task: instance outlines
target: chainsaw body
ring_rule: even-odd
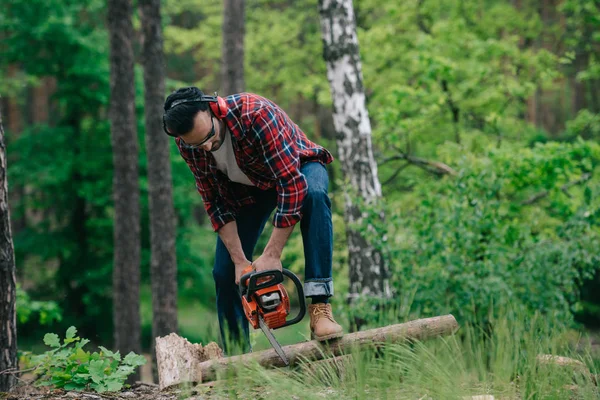
[[[287,269],[277,270],[270,270],[258,272],[253,272],[251,266],[245,270],[243,275],[240,280],[239,287],[243,308],[247,319],[254,329],[259,328],[261,318],[269,329],[276,329],[291,325],[300,322],[306,313],[306,308],[303,289],[300,281],[297,276]],[[283,284],[284,276],[290,278],[294,283],[299,297],[300,311],[294,318],[288,319],[290,311],[290,301],[288,293]]]

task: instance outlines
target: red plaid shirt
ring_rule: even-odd
[[[328,150],[310,141],[299,127],[288,117],[286,113],[270,100],[254,94],[242,93],[225,97],[228,109],[224,122],[232,135],[232,142],[237,164],[255,186],[262,190],[267,190],[275,187],[278,195],[277,208],[273,221],[274,226],[283,228],[296,224],[302,217],[301,210],[307,187],[306,179],[300,171],[300,166],[307,162],[316,161],[325,165],[332,162],[333,158]],[[223,225],[236,219],[236,214],[240,207],[255,203],[248,186],[230,181],[228,177],[217,168],[215,160],[211,152],[200,149],[188,149],[180,138],[176,138],[176,143],[182,156],[194,175],[197,189],[202,198],[214,230],[219,230]]]

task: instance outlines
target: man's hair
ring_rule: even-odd
[[[186,87],[179,89],[168,96],[164,105],[163,123],[165,131],[168,135],[175,137],[185,134],[191,131],[194,125],[194,118],[199,111],[205,111],[209,108],[207,102],[197,101],[188,101],[200,97],[205,94],[196,87]]]

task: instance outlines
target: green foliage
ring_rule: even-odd
[[[383,188],[387,205],[385,225],[378,224],[374,240],[387,254],[402,318],[450,311],[467,321],[485,322],[493,304],[514,303],[524,309],[556,314],[561,321],[569,320],[578,309],[595,310],[596,305],[579,301],[576,286],[596,269],[598,183],[595,176],[564,191],[560,188],[595,170],[598,156],[596,145],[574,141],[579,137],[596,141],[600,127],[592,90],[588,94],[588,110],[580,111],[558,138],[576,143],[555,144],[551,136],[528,123],[526,106],[534,94],[574,77],[592,89],[600,75],[595,49],[598,41],[598,11],[593,1],[565,1],[557,8],[566,25],[541,20],[539,11],[526,2],[518,9],[506,0],[425,1],[390,1],[356,0],[355,7],[365,87],[374,136],[375,153],[378,157],[395,156],[399,151],[447,163],[459,172],[458,176],[438,179],[422,169],[410,168]],[[20,204],[11,205],[12,218],[25,218],[27,227],[14,235],[18,274],[30,280],[32,298],[54,298],[63,312],[62,326],[77,325],[80,330],[110,341],[111,280],[113,235],[112,160],[108,118],[109,78],[105,1],[93,0],[76,2],[29,0],[1,0],[0,29],[6,34],[0,44],[0,91],[16,99],[23,112],[30,101],[24,85],[35,85],[43,77],[55,77],[57,86],[52,98],[51,118],[47,125],[29,126],[22,132],[7,132],[10,186],[25,189]],[[247,89],[270,97],[286,109],[310,137],[336,152],[327,137],[330,97],[322,54],[317,0],[261,0],[246,4],[245,71]],[[168,0],[162,6],[167,70],[167,90],[195,83],[209,92],[220,88],[222,1]],[[171,141],[174,200],[177,214],[177,251],[179,294],[189,306],[185,314],[214,308],[214,290],[211,273],[216,236],[207,223],[197,224],[202,205],[189,170]],[[331,165],[335,229],[334,266],[335,302],[343,303],[347,287],[347,254],[339,162]],[[142,284],[149,284],[149,257],[147,185],[140,69],[136,73],[142,220]],[[284,264],[299,274],[303,272],[302,244],[298,229],[284,251]],[[376,321],[379,304],[358,304],[365,320]],[[398,169],[398,163],[380,163],[380,178],[384,181]],[[7,65],[19,67],[17,76],[5,80]],[[189,318],[184,327],[209,336]],[[530,205],[521,204],[542,191],[548,193]],[[151,319],[146,317],[145,333],[150,331]],[[530,144],[539,141],[551,142],[544,146]],[[571,111],[560,109],[555,112],[570,115]],[[150,315],[149,294],[145,305]]]
[[[592,114],[589,110],[585,109],[580,111],[574,119],[567,122],[566,130],[567,136],[574,137],[580,136],[587,139],[595,139],[600,138],[600,114]]]
[[[580,70],[575,71],[577,80],[584,82],[600,78],[600,70],[597,49],[600,38],[599,30],[600,26],[600,10],[596,2],[592,0],[567,0],[560,3],[558,8],[564,16],[566,25],[565,36],[565,41],[568,51],[576,55],[576,57],[583,61]]]
[[[378,223],[379,210],[371,210],[372,216],[366,220],[378,227],[371,238],[387,255],[392,271],[392,280],[399,306],[410,308],[412,315],[431,316],[452,313],[462,322],[486,324],[494,309],[512,307],[524,313],[540,312],[548,317],[548,322],[571,323],[578,304],[579,285],[600,269],[600,257],[597,251],[600,245],[600,185],[597,179],[589,180],[589,175],[596,171],[600,160],[600,145],[580,140],[574,143],[557,143],[539,144],[532,148],[490,148],[481,156],[466,154],[456,160],[458,175],[431,182],[418,183],[410,200],[390,202],[387,206],[385,224]],[[443,151],[455,153],[449,143]]]
[[[18,283],[17,285],[16,307],[19,323],[23,324],[28,322],[32,317],[34,315],[38,314],[38,321],[40,325],[48,325],[55,321],[62,321],[62,312],[55,301],[35,301],[31,299],[27,292],[22,289]]]
[[[90,341],[76,336],[76,327],[71,327],[66,331],[66,335],[61,345],[59,336],[53,333],[49,333],[44,336],[44,343],[53,349],[38,355],[27,354],[27,362],[35,367],[34,373],[40,377],[35,383],[42,386],[52,386],[69,390],[87,390],[91,389],[98,392],[117,391],[124,386],[127,376],[135,372],[136,368],[147,363],[145,358],[132,352],[122,358],[119,352],[113,352],[99,345],[100,352],[91,353],[82,349]]]
[[[542,26],[538,15],[518,10],[505,1],[490,1],[483,7],[476,1],[416,2],[388,3],[382,11],[378,2],[365,0],[358,3],[362,30],[359,34],[363,56],[365,83],[372,93],[369,102],[369,109],[374,122],[374,134],[382,148],[393,152],[399,149],[425,156],[433,155],[435,147],[449,140],[457,142],[466,141],[465,136],[478,135],[500,141],[507,138],[518,139],[527,135],[528,127],[522,116],[525,101],[542,85],[549,85],[559,74],[556,56],[549,51],[523,46],[522,41],[529,41],[541,32]],[[467,149],[477,152],[479,148],[475,146]]]

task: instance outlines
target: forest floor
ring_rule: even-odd
[[[348,398],[380,398],[374,394],[367,394],[376,387],[367,384],[359,390],[352,391],[352,387],[358,384],[353,379],[345,380],[330,386],[332,382],[326,380],[328,384],[312,384],[307,380],[296,385],[296,390],[288,390],[285,382],[280,382],[276,379],[268,379],[266,374],[257,379],[213,382],[200,385],[170,388],[161,391],[158,385],[151,382],[151,374],[149,368],[143,368],[141,372],[141,380],[118,392],[108,392],[104,393],[73,391],[34,386],[29,380],[22,380],[20,384],[9,393],[0,393],[0,400],[108,400],[195,400],[206,399],[213,400],[230,398],[249,399],[281,398],[298,400],[303,399],[337,398],[341,400]],[[450,366],[451,362],[447,361],[441,366],[449,369],[432,369],[432,382],[421,380],[416,384],[424,389],[416,398],[414,393],[403,393],[399,397],[386,392],[386,398],[429,399],[441,399],[450,397],[436,395],[431,391],[442,382],[437,380],[446,373],[449,377],[456,368]],[[565,397],[552,397],[577,399],[598,398],[598,386],[600,380],[600,331],[589,332],[590,346],[588,350],[594,355],[592,369],[595,374],[595,386],[588,385],[586,394],[579,395],[571,393]],[[478,393],[487,393],[474,385],[470,396],[455,397],[465,399],[520,399],[525,397],[519,396],[472,396]],[[549,376],[541,375],[531,377],[530,380],[537,383],[543,379],[553,380],[558,378],[553,373]],[[417,363],[408,367],[415,370],[428,371],[427,363],[423,364]],[[395,383],[389,387],[392,392],[405,390],[404,384]],[[355,372],[357,376],[366,374],[358,367]],[[459,387],[458,381],[464,378],[457,375],[457,381],[451,381]],[[540,390],[557,394],[542,386]],[[557,384],[566,388],[564,379]],[[368,381],[374,377],[363,376]],[[306,385],[310,386],[312,390],[306,391]],[[410,385],[409,380],[404,383]],[[427,352],[420,355],[426,356]]]
[[[191,397],[183,394],[181,390],[163,391],[159,390],[158,385],[143,383],[140,382],[133,385],[129,389],[125,389],[119,392],[102,393],[73,391],[68,391],[57,389],[40,388],[31,386],[21,386],[7,394],[0,393],[0,399],[5,400],[19,400],[23,399],[34,400],[98,400],[103,399],[122,400],[148,400],[152,399],[159,400],[175,400],[184,398],[191,399],[205,399],[205,395],[196,397],[194,392],[190,392]]]

